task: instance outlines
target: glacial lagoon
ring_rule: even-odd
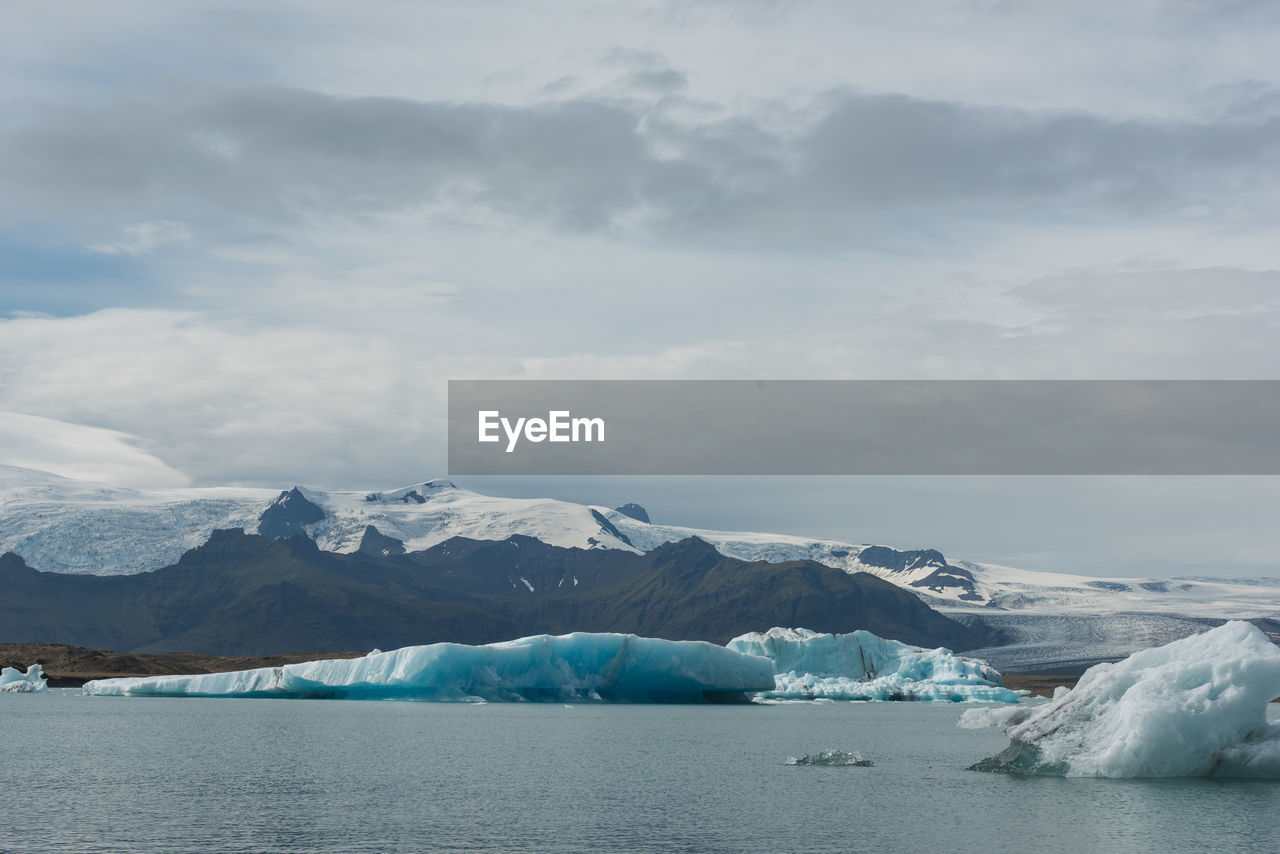
[[[1275,851],[1280,781],[1023,777],[965,770],[1009,743],[1000,729],[960,729],[955,724],[968,703],[785,703],[774,705],[491,704],[92,697],[70,688],[0,696],[6,758],[0,765],[0,850],[31,852],[408,852],[442,850],[511,851],[841,851],[1130,852]],[[870,767],[787,764],[827,749],[852,752],[874,763]],[[1280,723],[1280,704],[1270,704],[1269,719]]]

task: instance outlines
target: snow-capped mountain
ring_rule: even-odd
[[[415,486],[385,492],[323,492],[306,490],[303,495],[324,510],[324,519],[306,528],[323,550],[346,553],[358,550],[370,524],[379,534],[399,540],[407,551],[421,551],[457,535],[478,540],[504,540],[514,535],[530,536],[555,547],[593,549],[602,548],[640,551],[621,535],[601,509],[553,499],[517,499],[488,496],[458,487],[448,480],[431,480]]]
[[[749,532],[727,532],[654,524],[637,504],[614,509],[549,499],[515,499],[483,495],[439,479],[389,491],[325,491],[296,487],[285,491],[233,488],[129,488],[87,482],[23,468],[0,466],[0,553],[13,550],[31,566],[46,571],[108,575],[149,571],[174,563],[184,552],[205,542],[214,530],[237,527],[275,539],[302,532],[325,551],[348,553],[371,550],[385,554],[422,551],[453,537],[498,541],[519,535],[564,548],[609,549],[643,552],[693,536],[705,540],[726,556],[752,561],[777,562],[808,559],[849,572],[868,572],[910,590],[934,607],[951,612],[1034,614],[1109,614],[1134,612],[1210,618],[1280,617],[1280,579],[1220,580],[1209,578],[1162,579],[1102,578],[1030,571],[983,563],[951,562],[936,549],[907,550],[827,539]]]
[[[1199,616],[1255,617],[1280,615],[1280,578],[1228,580],[1208,578],[1107,578],[1023,570],[993,564],[962,561],[950,563],[940,552],[928,549],[904,551],[883,546],[860,545],[837,540],[748,532],[726,532],[642,523],[620,511],[601,511],[632,544],[646,551],[663,543],[696,536],[712,544],[722,554],[747,560],[782,561],[808,559],[851,572],[868,572],[912,590],[936,608],[946,611],[981,611],[1004,610],[1025,613],[1060,613],[1100,614],[1137,611]]]
[[[256,526],[258,517],[276,498],[278,491],[234,488],[134,488],[90,482],[24,468],[0,465],[0,554],[13,551],[43,571],[107,575],[128,574],[158,569],[174,562],[185,552],[204,543],[214,529]]]
[[[379,537],[389,538],[406,551],[421,551],[456,535],[481,540],[502,540],[521,534],[564,548],[609,548],[636,551],[597,508],[551,499],[516,499],[493,497],[462,489],[442,479],[390,491],[329,492],[295,487],[287,491],[239,488],[184,488],[138,489],[81,481],[19,467],[0,466],[0,553],[14,551],[35,568],[55,572],[118,575],[154,570],[174,563],[185,552],[204,543],[215,529],[238,528],[276,538],[303,532],[327,552],[352,553]]]

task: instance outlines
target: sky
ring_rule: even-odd
[[[0,48],[0,410],[114,431],[190,483],[390,488],[444,473],[445,382],[451,379],[1280,379],[1280,7],[1268,2],[813,2],[780,0],[520,3],[127,2],[9,8]],[[1280,575],[1280,485],[1272,478],[567,478],[458,480],[492,492],[613,503],[639,499],[663,522],[829,535],[1035,568],[1113,574]]]

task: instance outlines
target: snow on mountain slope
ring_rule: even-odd
[[[978,588],[991,608],[1028,613],[1061,613],[1066,611],[1099,614],[1126,611],[1201,616],[1227,615],[1242,618],[1280,615],[1280,579],[1146,578],[1105,578],[1025,570],[985,563],[959,562],[959,566],[969,570],[978,582]]]
[[[920,593],[928,593],[943,601],[965,602],[974,601],[974,585],[967,572],[948,564],[942,554],[933,550],[902,551],[887,547],[808,537],[750,532],[729,532],[644,523],[618,511],[596,507],[606,518],[637,547],[647,552],[663,544],[695,536],[707,541],[723,554],[741,559],[774,562],[810,560],[850,572],[868,572]]]
[[[386,554],[426,549],[456,535],[481,540],[504,540],[518,533],[560,547],[645,551],[696,535],[729,557],[776,562],[808,559],[846,571],[871,573],[916,593],[934,607],[953,612],[1044,614],[1111,614],[1135,612],[1193,617],[1240,618],[1280,616],[1280,583],[1256,580],[1101,578],[1020,570],[986,563],[950,562],[935,549],[907,550],[828,539],[749,532],[727,532],[647,523],[641,507],[628,513],[551,499],[514,499],[482,495],[440,479],[386,492],[209,488],[131,488],[73,479],[13,466],[0,466],[0,553],[13,550],[38,570],[115,575],[152,570],[175,562],[186,550],[203,544],[215,528],[239,527],[275,538],[303,532],[325,550],[349,553],[363,548]]]
[[[380,534],[399,540],[408,551],[421,551],[455,536],[500,541],[517,534],[536,538],[550,545],[568,548],[607,548],[640,551],[617,535],[617,530],[591,507],[552,499],[516,499],[487,496],[460,488],[446,480],[432,480],[419,485],[387,492],[323,492],[305,489],[302,494],[325,511],[325,519],[306,528],[323,550],[348,553],[358,550],[368,525],[373,525]]]
[[[948,563],[940,553],[930,550],[905,551],[827,539],[745,532],[727,532],[643,523],[619,512],[598,508],[633,544],[646,551],[665,543],[697,535],[723,554],[747,560],[786,561],[807,559],[850,572],[865,571],[912,590],[933,607],[946,611],[988,611],[995,609],[1032,613],[1107,614],[1121,612],[1150,612],[1192,616],[1244,618],[1280,615],[1280,582],[1273,584],[1266,579],[1245,580],[1128,578],[1104,578],[1023,570],[991,564],[966,562]]]
[[[271,489],[229,488],[135,489],[72,479],[12,466],[0,466],[0,553],[15,551],[31,566],[44,571],[112,575],[149,571],[175,563],[184,552],[203,544],[214,529],[239,527],[257,533],[263,513],[290,495]],[[481,495],[437,479],[412,487],[386,492],[328,492],[308,489],[297,492],[323,512],[323,518],[298,527],[325,550],[348,553],[358,550],[371,524],[381,535],[399,540],[407,551],[423,550],[456,535],[483,540],[504,540],[517,533],[560,547],[634,549],[591,507],[550,499],[507,499]]]
[[[256,528],[258,515],[279,495],[275,490],[228,488],[136,489],[78,480],[12,466],[0,466],[0,554],[13,550],[33,567],[44,571],[109,575],[149,571],[174,563],[185,551],[203,544],[214,529],[234,527]]]

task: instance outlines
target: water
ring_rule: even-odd
[[[521,851],[884,851],[943,850],[1006,852],[1275,852],[1280,783],[1266,781],[1025,779],[963,770],[1007,743],[998,731],[955,728],[962,706],[943,704],[804,704],[771,706],[467,705],[390,702],[94,698],[68,690],[43,695],[0,695],[0,729],[7,756],[0,764],[0,850],[27,852],[400,852],[439,850]],[[826,749],[853,751],[875,762],[874,767],[793,766],[785,760]]]

